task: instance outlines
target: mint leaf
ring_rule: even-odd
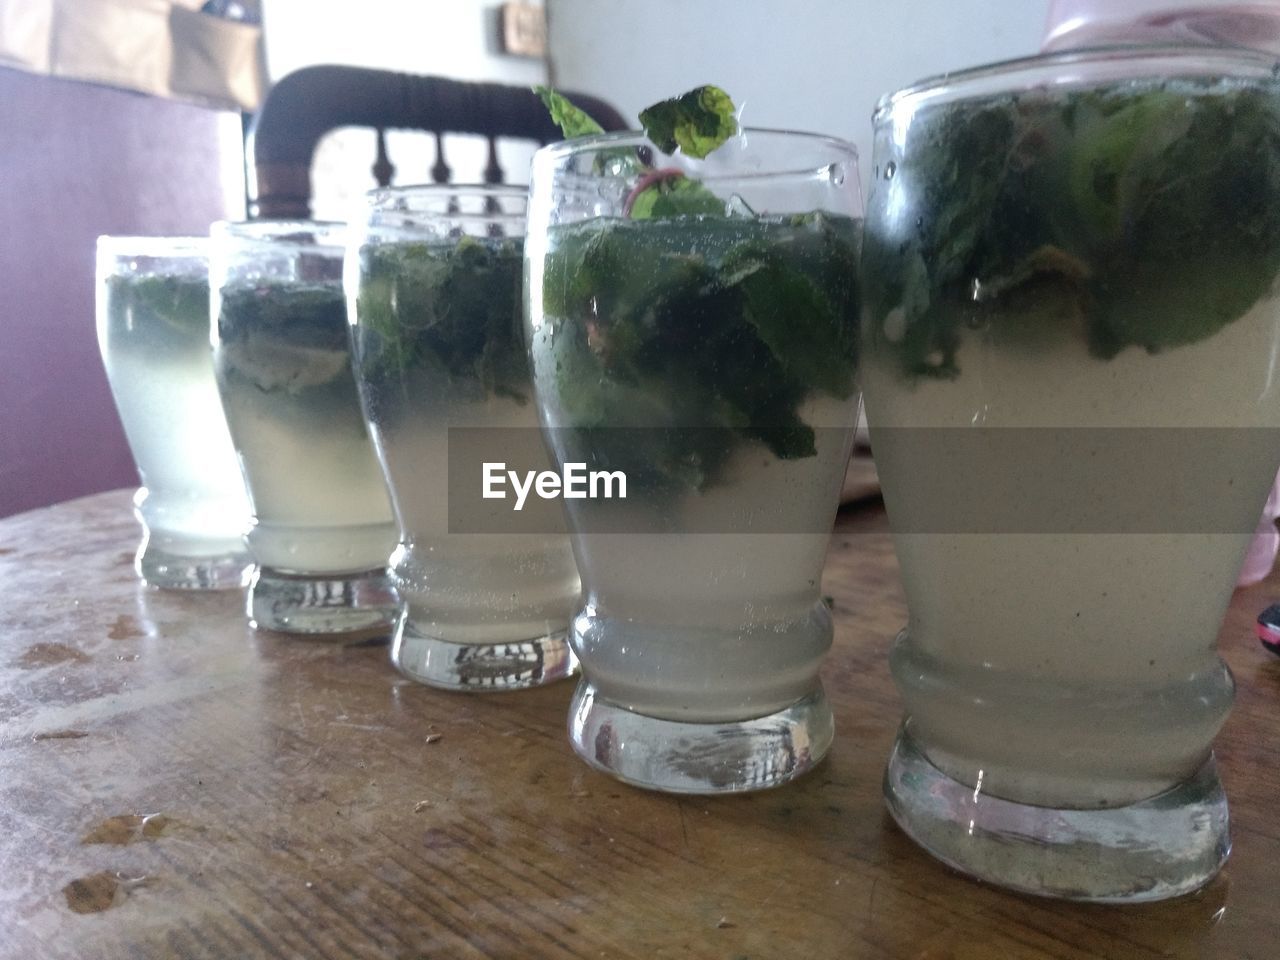
[[[854,389],[857,329],[856,246],[836,236],[828,218],[817,213],[813,238],[796,235],[790,249],[781,250],[760,241],[743,243],[729,252],[723,262],[722,277],[742,294],[742,315],[792,379],[838,398],[847,397]],[[806,269],[805,254],[822,272]]]
[[[281,390],[294,395],[311,388],[336,383],[344,378],[351,389],[350,343],[344,294],[341,285],[276,280],[262,283],[235,283],[221,289],[221,308],[217,320],[222,366],[265,392]]]
[[[341,286],[335,283],[313,283],[273,280],[261,282],[236,282],[221,289],[221,309],[217,322],[220,337],[224,340],[248,339],[269,337],[304,348],[345,352],[350,349],[345,300]]]
[[[1102,361],[1132,347],[1154,352],[1202,341],[1245,314],[1272,289],[1280,268],[1280,108],[1271,81],[1180,80],[1114,84],[1086,90],[1003,94],[922,109],[913,120],[893,177],[877,181],[869,199],[867,241],[861,269],[867,285],[868,345],[897,359],[904,376],[956,377],[965,337],[982,336],[984,344],[1024,348],[1034,339],[1072,337]]]
[[[724,202],[711,191],[679,170],[658,170],[642,162],[636,150],[620,149],[599,151],[593,164],[597,173],[612,176],[637,175],[639,179],[625,202],[624,214],[634,219],[656,219],[687,215],[726,215]],[[659,102],[639,115],[648,135],[668,155],[679,147],[689,156],[703,158],[737,131],[733,102],[724,91],[715,86],[703,86],[674,99]],[[586,136],[603,133],[601,126],[562,95],[548,87],[539,85],[532,88],[541,99],[567,138]]]
[[[517,239],[464,236],[456,241],[441,240],[371,244],[361,250],[361,274],[356,306],[357,361],[368,379],[399,385],[415,372],[440,387],[479,397],[497,395],[524,402],[530,390],[520,311],[522,243]]]
[[[1190,125],[1191,112],[1186,108],[1186,97],[1174,91],[1154,91],[1131,99],[1090,97],[1078,99],[1071,117],[1072,140],[1069,153],[1069,176],[1070,196],[1079,217],[1094,236],[1113,240],[1119,237],[1132,213],[1132,207],[1144,175],[1164,152],[1185,135]]]
[[[716,482],[736,437],[756,439],[781,460],[815,455],[815,431],[800,416],[802,402],[817,390],[843,399],[852,393],[858,328],[857,261],[858,225],[849,218],[812,214],[793,218],[682,217],[647,220],[601,218],[551,228],[543,278],[542,309],[556,332],[533,351],[550,355],[542,368],[554,367],[555,396],[569,431],[591,431],[580,443],[593,458],[645,471],[646,484],[700,489]]]
[[[632,219],[651,219],[700,214],[720,216],[725,215],[725,202],[718,197],[698,181],[678,173],[674,175],[656,178],[645,186],[643,179],[633,194],[627,211]]]
[[[705,85],[688,92],[679,97],[662,101],[640,112],[640,120],[646,134],[664,153],[672,154],[678,146],[687,156],[702,159],[738,131],[734,103],[725,91],[715,86]]]
[[[549,111],[554,122],[560,127],[567,139],[605,133],[600,124],[558,92],[544,85],[536,85],[531,88],[541,99]]]
[[[1263,88],[1236,89],[1227,94],[1181,98],[1183,117],[1165,119],[1156,130],[1147,124],[1149,142],[1164,136],[1165,148],[1155,153],[1149,147],[1135,152],[1132,165],[1124,171],[1121,215],[1122,235],[1108,244],[1106,236],[1090,251],[1096,271],[1091,285],[1096,305],[1091,327],[1122,345],[1133,344],[1152,352],[1203,340],[1244,315],[1272,289],[1280,269],[1280,107],[1271,84]]]
[[[114,312],[141,310],[181,333],[209,336],[209,293],[207,279],[201,276],[165,275],[161,274],[138,276],[120,274],[106,279],[111,292],[110,308]]]

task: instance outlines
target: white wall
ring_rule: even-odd
[[[270,77],[274,81],[301,67],[316,64],[342,64],[441,76],[525,85],[546,82],[545,62],[498,53],[495,11],[501,0],[306,0],[263,0],[264,39]],[[343,219],[363,192],[376,186],[370,170],[376,153],[373,133],[350,130],[329,135],[320,144],[313,165],[313,214],[318,218]],[[399,183],[427,182],[435,154],[430,137],[404,133],[388,135],[388,149]],[[478,180],[486,158],[483,139],[469,138],[446,141],[446,154],[457,182]],[[511,181],[523,182],[532,148],[504,144],[498,156]]]
[[[941,71],[1037,52],[1047,15],[1047,0],[765,0],[548,0],[551,72],[557,86],[599,95],[632,119],[646,105],[706,82],[721,85],[742,107],[745,124],[813,130],[850,139],[859,146],[864,182],[870,170],[871,112],[880,94]]]
[[[333,63],[441,75],[462,79],[538,83],[546,75],[542,61],[498,55],[493,22],[499,0],[277,0],[263,0],[264,33],[269,73],[274,80],[306,64]]]
[[[817,130],[849,138],[859,145],[865,177],[870,165],[870,112],[879,94],[933,73],[1036,51],[1040,42],[1049,0],[574,0],[548,0],[551,75],[557,85],[600,95],[631,117],[651,102],[709,81],[724,86],[743,108],[746,124]],[[335,63],[520,84],[544,82],[549,71],[543,62],[498,54],[494,11],[501,0],[272,0],[263,0],[268,67],[273,80],[306,64]],[[323,140],[316,159],[316,215],[341,218],[373,181],[369,170],[374,154],[372,135],[346,131]],[[389,149],[400,183],[425,181],[434,155],[428,139],[408,134],[389,137]],[[483,164],[482,143],[447,144],[448,158],[459,180],[476,179]],[[521,180],[527,166],[529,150],[505,148],[500,157],[511,179]]]

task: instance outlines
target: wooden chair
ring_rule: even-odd
[[[432,182],[449,183],[453,174],[445,154],[445,134],[474,134],[488,139],[488,160],[482,175],[485,183],[502,183],[507,178],[498,160],[497,142],[501,137],[545,144],[562,138],[538,97],[527,88],[493,83],[478,83],[344,66],[315,66],[302,69],[283,78],[272,89],[251,125],[247,155],[250,216],[258,218],[308,218],[311,211],[311,164],[317,144],[326,133],[342,127],[372,128],[377,134],[377,151],[372,171],[379,186],[389,186],[395,171],[387,154],[385,133],[394,129],[420,130],[436,137],[435,161],[429,170]],[[569,93],[570,99],[597,119],[606,130],[625,130],[629,125],[613,107],[593,97]]]

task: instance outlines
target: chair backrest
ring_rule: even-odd
[[[312,66],[287,75],[274,86],[252,124],[247,154],[250,216],[261,218],[308,218],[311,212],[311,163],[317,144],[326,133],[342,127],[372,128],[377,133],[377,155],[371,169],[379,185],[388,186],[395,172],[386,151],[385,133],[389,130],[420,130],[436,137],[435,162],[429,171],[434,182],[450,182],[452,173],[445,155],[445,134],[470,134],[488,138],[488,160],[482,175],[485,182],[500,183],[507,179],[498,159],[497,142],[500,138],[549,143],[562,137],[538,97],[527,88],[493,83],[480,83],[344,66]],[[569,98],[609,130],[627,129],[627,123],[613,107],[591,96],[569,93]]]

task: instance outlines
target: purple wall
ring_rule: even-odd
[[[225,197],[221,172],[227,163],[239,168],[242,157],[219,157],[219,128],[227,119],[214,111],[115,89],[0,68],[0,516],[95,492],[138,483],[101,366],[94,326],[94,241],[99,234],[204,234],[213,219],[242,216],[242,199]]]

